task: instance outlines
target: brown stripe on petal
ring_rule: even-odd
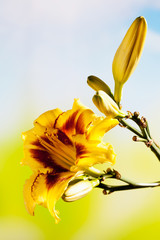
[[[35,141],[31,142],[32,145],[42,148],[44,148],[41,144],[38,139]]]
[[[65,176],[67,177],[62,176],[64,177],[61,176],[60,178],[59,174],[53,174],[55,175],[51,174],[47,174],[46,181],[46,183],[48,190],[52,187],[54,187],[52,186],[60,182],[68,180],[71,176]]]
[[[80,116],[79,118],[76,125],[76,134],[84,134],[84,133],[86,129],[85,130],[85,125],[82,118]]]
[[[65,133],[60,130],[58,130],[57,134],[57,138],[63,143],[66,145],[73,145],[71,141]]]
[[[38,162],[42,163],[45,169],[46,168],[48,167],[53,169],[54,173],[58,173],[67,171],[68,170],[64,168],[56,163],[49,153],[50,152],[44,151],[46,150],[34,149],[30,149],[31,156]]]
[[[76,158],[83,158],[86,153],[88,153],[85,146],[79,143],[77,143],[76,146]]]
[[[77,122],[76,123],[76,134],[84,134],[90,124],[92,123],[94,114],[90,109],[87,109],[83,111],[78,118]]]
[[[69,117],[66,121],[64,125],[62,127],[62,131],[65,132],[69,132],[74,130],[76,122],[76,120],[75,122],[76,118],[78,111],[75,112],[70,116]]]
[[[58,178],[57,174],[54,175],[48,174],[46,178],[46,183],[48,190],[54,185],[56,184],[57,181],[58,183]]]
[[[55,120],[55,122],[53,128],[56,129],[56,125],[58,120],[60,116],[64,114],[66,112],[62,112]]]

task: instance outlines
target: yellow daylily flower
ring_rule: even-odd
[[[34,127],[30,130],[22,134],[24,142],[24,159],[22,160],[22,164],[27,165],[33,170],[33,174],[26,182],[24,188],[24,196],[26,208],[31,215],[34,215],[34,209],[37,204],[41,205],[49,209],[51,215],[55,217],[56,224],[59,220],[58,213],[55,209],[55,205],[59,198],[61,198],[67,188],[69,183],[85,172],[89,172],[92,170],[92,166],[99,163],[110,162],[112,165],[115,161],[115,154],[111,145],[112,144],[102,142],[102,138],[105,133],[118,124],[117,119],[108,119],[96,116],[91,110],[81,104],[79,100],[75,99],[72,109],[65,112],[63,112],[59,109],[50,110],[44,113],[34,121]]]
[[[135,69],[140,59],[144,45],[147,29],[147,24],[145,18],[141,16],[141,17],[136,18],[133,23],[132,23],[125,36],[118,49],[117,50],[113,60],[112,69],[113,75],[115,82],[115,90],[114,97],[117,103],[119,103],[121,99],[122,89],[123,85],[128,79]]]
[[[103,91],[98,91],[93,97],[93,102],[99,110],[100,111],[104,114],[105,114],[107,118],[113,118],[118,117],[123,118],[127,116],[127,114],[126,114],[122,111],[121,111],[115,101],[107,94]]]

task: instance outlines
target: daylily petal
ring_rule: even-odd
[[[60,220],[59,216],[58,218],[58,213],[55,209],[55,205],[58,200],[60,199],[67,187],[70,181],[75,178],[75,173],[68,172],[66,173],[62,173],[58,175],[58,177],[54,183],[50,188],[48,193],[47,202],[47,206],[52,216],[56,217],[55,218],[56,223],[58,223]]]
[[[73,111],[78,111],[76,110],[80,111],[79,110],[81,111],[87,109],[87,107],[82,104],[79,99],[74,99],[73,105],[72,108]]]
[[[73,105],[72,109],[65,112],[58,117],[55,124],[55,128],[57,128],[61,130],[69,136],[74,135],[76,133],[75,130],[76,123],[79,116],[85,109],[88,109],[80,103],[79,99],[75,99]]]
[[[87,129],[91,123],[95,120],[96,116],[90,109],[87,109],[83,111],[80,115],[77,121],[76,126],[76,134],[84,134],[87,130]]]
[[[54,141],[45,135],[41,136],[40,136],[36,133],[37,129],[35,128],[25,133],[24,134],[25,138],[24,143],[24,150],[25,156],[23,160],[22,159],[22,164],[28,165],[34,170],[38,170],[44,173],[49,172],[53,172],[53,170],[56,174],[58,172],[63,172],[70,168],[70,166],[73,162],[73,160],[72,159],[70,164],[69,159],[69,157],[71,154],[73,150],[71,151],[72,146],[66,146],[66,142],[64,145],[60,140],[58,140],[56,136],[55,141]],[[63,148],[67,149],[69,154],[67,156],[67,151],[63,153],[64,152],[59,149],[63,149]],[[61,134],[60,134],[57,129],[56,132],[60,139],[62,138]],[[63,146],[61,147],[60,147],[61,144]],[[59,145],[59,146],[58,148],[57,145]]]
[[[70,170],[74,171],[79,170],[84,170],[89,167],[93,166],[93,165],[106,162],[110,162],[112,164],[116,163],[115,162],[115,158],[116,156],[113,150],[113,149],[112,145],[108,143],[104,143],[96,140],[86,140],[84,136],[82,135],[76,135],[74,137],[76,152],[76,160],[75,165],[72,166]]]
[[[73,135],[74,133],[75,135],[75,128],[77,119],[80,113],[79,114],[78,110],[74,112],[73,110],[67,110],[69,111],[65,112],[59,116],[56,122],[55,128],[57,128],[61,130],[63,132],[69,136]]]
[[[34,215],[34,211],[36,204],[36,203],[32,197],[31,194],[31,189],[34,181],[37,176],[37,173],[35,173],[31,175],[29,179],[26,180],[23,191],[24,199],[25,206],[27,210],[30,215]]]
[[[41,161],[42,157],[42,155],[46,154],[46,149],[40,144],[38,139],[34,132],[34,128],[22,134],[22,137],[24,141],[24,157],[21,162],[21,164],[30,166],[32,170],[39,170],[42,172],[54,171],[48,166],[46,166],[46,162],[45,161]],[[40,156],[40,153],[42,153],[42,154],[39,160],[38,156]],[[36,153],[39,154],[35,156]]]
[[[55,205],[56,203],[63,194],[68,185],[69,182],[74,178],[75,174],[76,173],[66,172],[65,173],[55,174],[54,175],[48,174],[39,174],[32,176],[31,180],[29,181],[30,187],[28,191],[29,192],[25,191],[25,196],[27,204],[27,208],[29,212],[33,214],[35,204],[43,205],[43,206],[48,208],[52,216],[56,217],[55,218],[56,223],[60,222],[59,221],[58,213],[55,209]],[[27,193],[30,197],[28,202],[28,198]],[[27,187],[29,186],[25,186],[25,190]]]
[[[94,140],[101,140],[105,133],[112,129],[114,127],[119,124],[119,121],[116,119],[108,118],[106,118],[104,119],[97,124],[94,125],[90,127],[90,129],[88,131],[87,139]]]
[[[48,127],[49,127],[53,128],[55,123],[55,121],[57,118],[62,112],[58,107],[57,109],[51,110],[44,113],[39,116],[34,122],[34,123],[38,123],[43,126]]]

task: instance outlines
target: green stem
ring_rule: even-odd
[[[111,193],[117,191],[131,190],[135,189],[144,188],[151,188],[160,186],[160,183],[159,182],[155,183],[140,183],[133,185],[122,185],[116,186],[108,185],[101,183],[96,187],[103,189],[107,191],[109,191],[109,193]]]
[[[160,151],[159,147],[154,143],[156,142],[153,142],[150,148],[152,152],[156,155],[160,162]]]
[[[101,176],[100,181],[102,181],[102,179],[105,180],[108,178],[113,178],[126,183],[130,185],[134,185],[138,184],[134,182],[133,181],[122,176],[119,172],[114,169],[113,170],[109,169],[108,172],[107,172]]]
[[[121,96],[122,98],[122,92],[123,84],[117,81],[115,81],[114,97],[114,98],[118,106],[120,106]]]
[[[136,129],[127,123],[125,120],[121,119],[119,121],[122,125],[132,132],[134,133],[142,139],[143,139],[145,144],[150,147],[151,151],[155,154],[159,161],[160,161],[160,148],[158,146],[151,137],[151,135],[149,129],[148,123],[147,122],[147,126],[146,128],[142,127],[141,127],[140,123],[140,119],[136,119],[132,117],[133,118],[129,118],[132,120],[138,125],[141,131],[141,132]],[[147,143],[148,143],[151,142],[151,146],[147,145]]]
[[[138,136],[142,138],[143,138],[145,137],[141,134],[142,133],[130,125],[124,120],[123,119],[119,119],[119,122],[125,127],[134,133]]]

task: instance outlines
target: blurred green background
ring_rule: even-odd
[[[131,0],[127,1],[121,0],[94,1],[88,0],[67,1],[49,0],[0,0],[0,99],[1,115],[0,120],[1,132],[0,143],[1,147],[0,168],[0,240],[35,240],[68,239],[73,240],[90,239],[97,240],[160,239],[160,188],[114,193],[105,197],[99,189],[95,189],[86,197],[74,203],[66,203],[61,200],[56,204],[60,212],[61,222],[56,226],[47,209],[37,206],[34,217],[30,216],[25,210],[22,191],[25,180],[30,176],[31,172],[29,168],[20,166],[20,162],[23,157],[23,146],[20,133],[31,128],[33,120],[46,110],[58,107],[64,110],[70,109],[74,98],[80,98],[83,103],[99,114],[92,102],[93,91],[86,84],[87,75],[96,75],[104,80],[113,88],[114,84],[112,74],[112,62],[114,54],[126,31],[134,19],[140,15],[144,16],[148,23],[148,32],[145,47],[139,65],[124,88],[122,104],[124,110],[138,111],[147,118],[150,124],[152,134],[158,142],[160,133],[159,126],[160,118],[159,107],[160,97],[159,93],[160,87],[160,4],[158,0]],[[160,180],[160,166],[158,161],[149,150],[143,144],[131,142],[132,134],[118,126],[105,136],[105,140],[112,143],[117,154],[117,161],[115,167],[121,174],[138,182],[156,181]]]

